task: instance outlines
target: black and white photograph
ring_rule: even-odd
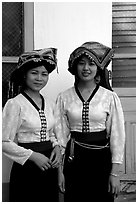
[[[136,2],[130,1],[60,1],[8,2],[2,1],[1,5],[2,9],[2,202],[136,202]]]

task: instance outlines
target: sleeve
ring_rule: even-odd
[[[52,143],[52,145],[54,148],[57,144],[58,145],[60,146],[60,145],[56,136],[53,125],[52,128],[48,130],[49,132],[49,138]],[[47,99],[46,98],[47,104],[47,105],[49,108],[49,113],[47,113],[47,115],[50,114],[51,115],[52,113],[52,119],[54,115],[55,106],[55,102],[54,101],[50,99],[51,100]],[[54,127],[55,125],[55,120],[54,122]]]
[[[64,107],[64,103],[62,97],[62,96],[63,95],[59,94],[56,101],[55,115],[56,123],[55,128],[55,132],[57,136],[57,138],[60,144],[63,148],[65,148],[68,141],[70,137],[70,131],[69,124],[66,112]]]
[[[3,110],[2,121],[2,150],[3,152],[6,156],[22,165],[26,162],[26,161],[31,155],[33,151],[28,149],[26,149],[17,145],[15,141],[16,137],[16,133],[17,133],[21,124],[20,110],[20,106],[12,99],[11,99],[7,101]]]
[[[49,132],[50,138],[51,143],[52,142],[53,147],[56,147],[54,146],[59,145],[60,147],[60,144],[57,138],[56,139],[56,134],[54,133],[54,129],[51,129]]]
[[[125,132],[124,121],[124,117],[122,108],[120,100],[116,93],[113,92],[113,96],[112,96],[110,105],[110,109],[107,122],[107,131],[110,136],[110,145],[112,156],[112,163],[120,163],[120,165],[123,161],[124,152],[125,140]]]

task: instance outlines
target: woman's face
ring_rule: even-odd
[[[38,66],[38,67],[30,69],[27,73],[26,76],[26,83],[27,89],[29,89],[33,91],[37,91],[37,92],[41,90],[47,83],[48,81],[49,75],[45,67],[43,66]]]
[[[87,81],[94,80],[94,78],[97,72],[97,67],[95,63],[90,60],[87,56],[83,56],[78,62],[77,67],[77,71],[79,79],[83,81]]]

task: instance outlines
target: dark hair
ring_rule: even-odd
[[[113,91],[109,82],[109,72],[105,67],[103,70],[99,67],[97,67],[97,72],[94,78],[95,78],[96,85],[97,84],[98,84],[103,87],[109,90]]]

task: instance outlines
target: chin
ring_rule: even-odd
[[[94,79],[89,78],[84,78],[81,80],[86,81],[90,81]]]
[[[34,91],[38,92],[43,88],[33,88],[35,89],[31,89]]]

